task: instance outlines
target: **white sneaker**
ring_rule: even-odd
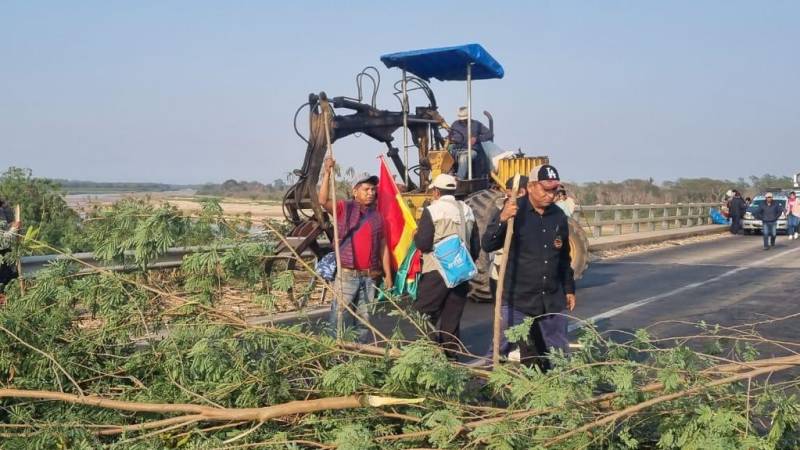
[[[793,239],[798,239],[799,236],[800,238],[800,233],[796,232],[795,232],[793,236]]]

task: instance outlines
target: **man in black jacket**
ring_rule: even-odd
[[[755,216],[758,219],[762,221],[762,229],[764,250],[768,250],[775,245],[777,230],[777,222],[783,212],[783,208],[781,205],[774,201],[772,192],[765,195],[765,202],[760,205],[757,210]]]
[[[734,190],[734,196],[729,202],[728,208],[731,219],[731,223],[730,232],[733,234],[739,234],[742,230],[742,219],[746,211],[747,206],[738,191]]]
[[[522,363],[529,365],[535,363],[545,371],[550,367],[544,357],[553,349],[568,350],[566,310],[572,311],[576,303],[574,274],[571,265],[568,219],[562,210],[553,202],[560,183],[558,172],[553,166],[545,165],[532,169],[527,187],[528,195],[513,201],[507,201],[502,210],[496,214],[483,235],[482,246],[485,252],[494,251],[502,247],[508,220],[515,216],[513,235],[505,274],[503,301],[522,314],[535,318],[527,340],[519,343]]]

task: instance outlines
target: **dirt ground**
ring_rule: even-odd
[[[72,194],[66,196],[67,204],[79,212],[84,211],[94,205],[108,205],[127,197],[146,198],[158,203],[166,201],[188,214],[196,213],[200,208],[200,201],[202,197],[195,196],[189,191],[173,191],[169,192],[147,193],[136,192],[105,194]],[[258,221],[268,218],[283,218],[280,202],[268,201],[259,201],[242,199],[224,198],[220,203],[226,215],[241,215],[249,212],[254,220]]]

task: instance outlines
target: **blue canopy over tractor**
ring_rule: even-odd
[[[475,43],[465,45],[417,50],[393,53],[381,56],[381,61],[389,68],[397,67],[428,81],[433,77],[441,81],[467,80],[467,65],[471,63],[471,79],[498,79],[504,77],[504,70],[500,63],[496,60],[480,44]]]

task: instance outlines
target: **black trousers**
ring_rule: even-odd
[[[449,358],[456,358],[455,351],[461,351],[463,347],[460,342],[459,336],[460,332],[460,323],[464,308],[467,301],[468,283],[463,283],[453,288],[448,288],[438,271],[426,272],[421,276],[418,287],[418,297],[413,307],[421,313],[428,315],[431,323],[437,329],[430,338],[443,347]]]
[[[742,230],[742,216],[735,215],[731,215],[731,223],[730,232],[734,234],[739,234]]]
[[[548,371],[551,367],[549,359],[547,357],[553,349],[561,350],[562,352],[567,353],[569,348],[568,335],[568,319],[564,315],[558,314],[546,314],[535,318],[530,330],[529,338],[518,343],[520,350],[521,363],[530,367],[535,364],[544,372]]]

